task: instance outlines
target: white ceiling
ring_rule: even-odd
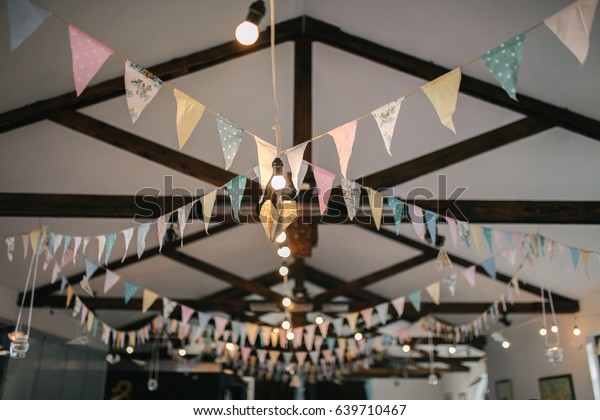
[[[433,1],[290,0],[276,3],[277,22],[305,14],[341,27],[347,32],[449,68],[463,64],[568,5],[570,0],[492,1]],[[143,187],[164,188],[164,176],[172,176],[174,185],[193,191],[212,186],[44,120],[0,135],[0,192],[111,194],[134,194]],[[245,16],[250,0],[149,2],[38,0],[43,5],[142,66],[150,66],[231,40],[235,25]],[[556,128],[443,169],[450,188],[468,186],[463,198],[478,199],[600,200],[600,146],[596,141]],[[456,136],[440,124],[430,104],[422,94],[409,97],[402,106],[392,146],[393,158],[387,155],[373,120],[361,120],[347,176],[356,179],[518,120],[521,115],[461,94],[455,116]],[[320,44],[313,45],[313,135],[326,132],[421,86],[424,81]],[[527,37],[519,81],[519,92],[599,120],[600,26],[597,22],[592,31],[590,54],[584,66],[543,26]],[[73,90],[67,29],[60,21],[51,18],[15,52],[8,53],[8,21],[3,7],[0,16],[0,70],[0,113]],[[263,51],[174,80],[170,83],[261,137],[274,141],[269,51]],[[417,255],[416,251],[353,226],[319,226],[319,244],[307,264],[348,281]],[[239,227],[186,247],[182,251],[248,279],[275,269],[279,261],[259,225]],[[81,110],[88,115],[176,150],[175,103],[169,90],[164,88],[132,126],[123,96]],[[228,287],[225,283],[159,256],[119,271],[124,277],[171,297],[201,297]],[[559,262],[544,264],[540,272],[526,266],[524,280],[539,285],[541,280],[558,293],[577,299],[600,289],[598,261],[591,257],[588,277],[581,266],[574,272],[566,255],[562,267]],[[10,218],[0,218],[0,235],[19,233],[45,224],[55,231],[84,236],[116,231],[133,225],[129,220]],[[566,245],[600,250],[600,226],[501,225],[492,227],[511,231],[538,232]],[[292,144],[293,44],[277,46],[278,85],[284,148]],[[431,262],[367,288],[391,299],[442,278]],[[207,113],[182,152],[217,166],[224,166],[214,118]],[[443,301],[494,300],[504,287],[478,274],[477,287],[471,288],[461,278],[455,299],[443,290]],[[14,263],[0,255],[0,285],[20,292],[27,269],[18,244]],[[314,163],[331,171],[340,172],[335,147],[329,139],[314,143]],[[241,174],[257,164],[255,145],[247,135],[230,170]],[[435,172],[394,188],[394,194],[404,196],[413,187],[427,187],[437,192]],[[91,84],[123,75],[123,62],[112,56]],[[477,62],[463,72],[495,84],[486,68]],[[461,247],[455,250],[450,251],[478,263],[487,257]],[[498,258],[498,270],[512,275],[513,268]],[[407,224],[401,230],[411,238],[417,238]],[[156,246],[155,234],[149,234],[147,247]],[[51,273],[46,271],[39,282],[48,283]],[[113,255],[124,252],[118,242]],[[82,270],[81,262],[67,274]],[[187,232],[203,227],[198,223]],[[120,295],[117,287],[110,294]]]

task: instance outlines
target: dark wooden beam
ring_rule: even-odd
[[[307,17],[302,17],[303,27],[301,34],[296,38],[295,43],[294,70],[294,119],[293,144],[297,145],[312,137],[312,40],[304,30],[304,24]],[[310,142],[305,149],[305,159],[312,162],[312,145]]]
[[[231,287],[212,294],[201,299],[214,300],[227,300],[231,299],[242,298],[249,295],[249,294],[246,290],[235,287]],[[257,277],[249,281],[251,281],[268,288],[273,286],[282,282],[282,278],[277,271],[273,271]],[[290,269],[290,275],[293,271],[292,267]]]
[[[556,125],[553,123],[528,117],[504,126],[419,157],[365,177],[363,184],[375,189],[390,188],[473,157],[544,131]]]
[[[424,253],[417,256],[370,274],[364,276],[349,282],[345,283],[334,289],[327,290],[311,299],[314,302],[318,302],[345,294],[348,292],[358,290],[373,284],[391,276],[408,270],[422,264],[435,258],[431,253]]]
[[[86,88],[79,98],[72,92],[25,106],[11,111],[0,114],[0,133],[42,120],[59,110],[70,109],[76,109],[89,106],[124,94],[124,86],[123,77],[118,77]],[[148,67],[149,71],[164,81],[170,80],[265,49],[270,47],[270,28],[267,28],[261,35],[256,43],[251,46],[243,46],[234,40],[205,50],[170,60],[166,62]],[[295,18],[275,25],[275,40],[277,44],[295,39],[302,30],[302,18]]]
[[[378,230],[375,227],[362,224],[356,224],[367,230],[392,240],[419,250],[432,256],[437,255],[437,250],[421,242],[416,241],[401,234],[396,237],[395,233],[384,229]],[[574,313],[580,310],[578,301],[553,292],[552,295],[555,306],[559,300],[570,308],[570,313]],[[477,264],[448,252],[448,254],[452,262],[464,267],[468,267],[472,265],[476,265],[476,271],[483,275],[488,276],[484,268]],[[519,286],[521,290],[524,290],[536,296],[541,296],[541,289],[536,286],[519,279]],[[511,282],[512,277],[497,271],[495,280],[507,284]],[[548,299],[548,292],[544,289],[544,296]]]
[[[437,78],[451,70],[424,60],[380,45],[362,38],[344,32],[337,27],[328,24],[311,18],[307,18],[306,26],[309,33],[313,36],[314,40],[400,71],[429,81]],[[560,107],[520,94],[517,101],[512,100],[500,86],[479,80],[467,75],[462,74],[460,91],[471,96],[485,101],[540,120],[550,121],[566,129],[596,140],[600,140],[600,122]]]
[[[426,378],[430,373],[430,369],[427,367],[405,366],[407,367],[394,367],[390,368],[384,367],[372,367],[368,369],[361,369],[357,371],[353,371],[346,377],[353,378],[385,378],[389,377],[398,378]],[[437,374],[463,372],[468,372],[470,368],[451,366],[447,368],[436,368],[435,371]]]

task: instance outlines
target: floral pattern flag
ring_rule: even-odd
[[[77,97],[80,96],[83,91],[108,58],[113,54],[112,50],[73,25],[69,25],[69,33],[72,56],[73,73]]]
[[[333,138],[338,153],[342,175],[345,179],[347,176],[347,167],[351,155],[357,127],[357,121],[354,120],[332,130],[329,133]]]
[[[383,106],[373,111],[372,114],[377,123],[380,131],[387,151],[390,156],[392,156],[391,149],[391,144],[398,115],[404,96]]]
[[[347,208],[348,215],[351,221],[355,217],[358,205],[360,204],[361,190],[361,185],[353,181],[342,178],[341,183],[343,193],[343,197]]]
[[[7,247],[7,254],[8,260],[12,262],[14,253],[15,240],[15,236],[9,236],[5,238],[5,240]]]
[[[526,33],[524,32],[492,49],[483,54],[480,58],[482,62],[489,70],[502,87],[513,100],[517,100],[516,94],[518,75],[522,58],[522,54]]]
[[[126,98],[130,115],[134,124],[144,109],[154,98],[162,86],[162,81],[151,73],[135,63],[127,60],[125,66],[125,80]]]
[[[229,169],[236,155],[244,133],[243,129],[221,115],[217,115],[216,119],[225,161],[225,170]]]

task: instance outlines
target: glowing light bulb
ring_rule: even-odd
[[[438,384],[438,378],[436,374],[433,373],[428,376],[428,384],[434,386]]]
[[[318,326],[319,325],[323,324],[324,320],[322,316],[318,316],[315,318],[315,322]]]
[[[275,241],[280,244],[284,242],[287,238],[287,236],[285,232],[281,232],[276,238]]]
[[[546,336],[547,334],[547,328],[546,330],[545,326],[542,326],[539,331],[539,334],[542,336]]]
[[[274,175],[271,180],[271,185],[273,189],[277,191],[282,189],[285,187],[286,183],[285,177],[282,175]]]
[[[279,328],[275,327],[273,330],[274,333],[278,334],[279,332]]]
[[[279,268],[279,274],[282,276],[287,276],[289,274],[289,270],[287,266],[284,265]]]
[[[453,345],[448,348],[448,352],[450,355],[454,355],[455,354],[457,350],[455,346],[454,347]]]
[[[131,346],[127,346],[126,351],[128,354],[132,354],[134,352],[134,348]]]
[[[178,351],[178,354],[182,357],[184,357],[186,354],[186,350],[182,348],[181,347]]]
[[[576,325],[573,330],[573,335],[578,336],[580,336],[581,332],[581,331]]]
[[[403,352],[407,353],[410,352],[411,348],[412,347],[408,344],[404,344],[402,347]]]
[[[291,251],[289,247],[285,246],[279,248],[277,252],[280,257],[285,258],[289,257],[291,255]]]
[[[557,333],[559,330],[558,326],[555,324],[553,324],[551,328],[551,332],[553,333]]]
[[[294,339],[294,333],[292,331],[288,331],[286,334],[286,339],[290,341]]]
[[[232,351],[234,350],[234,344],[230,342],[227,342],[225,346],[227,350]]]
[[[238,42],[244,45],[250,45],[254,44],[257,40],[259,36],[259,29],[257,25],[253,23],[248,21],[244,21],[238,25],[235,31],[235,36]]]
[[[508,349],[510,346],[511,345],[509,341],[506,340],[501,343],[503,344],[501,344],[504,349]]]
[[[282,305],[287,308],[291,306],[292,304],[292,302],[290,298],[288,297],[284,297],[282,300]]]
[[[284,320],[281,325],[281,329],[282,328],[286,330],[287,330],[291,327],[291,323],[287,320]]]
[[[354,336],[354,338],[357,342],[358,341],[362,340],[363,336],[362,333],[358,332],[356,332]]]

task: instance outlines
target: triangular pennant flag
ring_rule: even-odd
[[[318,189],[318,196],[321,216],[325,213],[328,207],[329,197],[330,199],[332,185],[336,175],[322,168],[313,165],[313,171],[315,179],[316,184]]]
[[[30,237],[30,233],[26,233],[21,235],[22,242],[23,246],[24,254],[24,258],[27,258],[29,246]],[[59,248],[56,246],[56,242],[55,244],[55,248]],[[62,234],[61,237],[62,239]]]
[[[99,265],[85,258],[84,257],[84,261],[86,273],[86,278],[91,279],[92,278],[99,267]]]
[[[269,359],[273,364],[276,363],[281,353],[279,350],[270,350],[268,351]]]
[[[323,337],[323,336],[318,335],[320,336],[315,336],[314,345],[314,347],[316,351],[320,351],[321,348],[324,340]]]
[[[74,289],[69,283],[66,288],[67,289],[66,294],[66,308],[68,308],[75,293]]]
[[[267,188],[270,179],[273,173],[272,164],[273,160],[277,157],[277,147],[263,140],[256,136],[254,136],[257,149],[258,158],[260,174],[260,185],[263,190]]]
[[[68,278],[67,280],[66,276],[62,276],[61,281],[61,290],[60,288],[61,294],[67,286],[68,284]]]
[[[159,295],[156,293],[147,289],[144,289],[143,293],[142,310],[143,313],[146,313],[157,299],[158,299]]]
[[[347,314],[345,317],[351,330],[353,333],[356,332],[356,326],[359,314],[359,312],[352,312],[354,313]]]
[[[94,293],[89,283],[89,279],[85,276],[84,275],[80,283],[81,288],[92,297],[94,297]]]
[[[577,58],[582,65],[586,60],[589,48],[589,38],[593,22],[595,11],[597,4],[597,0],[578,0],[544,21],[546,25]]]
[[[467,268],[463,269],[462,272],[463,275],[470,285],[472,287],[476,286],[475,285],[475,274],[476,266],[472,265]]]
[[[134,229],[133,227],[131,228],[127,228],[120,232],[123,234],[125,246],[125,250],[121,262],[125,260],[131,240],[133,236]]]
[[[63,255],[63,261],[64,259],[64,253],[66,253],[72,240],[72,236],[68,235],[67,234],[64,238]],[[32,248],[34,248],[35,251],[35,247]],[[32,245],[33,246],[33,242]]]
[[[163,240],[167,230],[169,226],[170,216],[171,215],[167,213],[157,218],[157,231],[159,248],[159,252],[161,252],[163,244]]]
[[[445,249],[446,248],[441,247],[439,251],[435,264],[436,268],[437,271],[441,271],[445,269],[451,269],[453,266],[451,261]]]
[[[14,253],[15,236],[9,236],[5,238],[5,240],[7,247],[7,256],[9,261],[12,262]]]
[[[258,333],[259,326],[257,324],[249,323],[244,324],[246,325],[248,341],[251,346],[254,346],[255,344]]]
[[[107,269],[106,271],[104,287],[104,292],[105,294],[119,281],[121,277],[116,273],[112,271]]]
[[[201,312],[199,310],[198,315],[200,328],[206,329],[208,325],[208,323],[212,317],[212,315],[207,313]]]
[[[8,10],[8,15],[10,27],[10,51],[12,52],[22,44],[52,13],[38,5],[28,0],[7,0]]]
[[[262,349],[257,349],[256,351],[258,360],[260,364],[264,365],[266,359],[267,351],[268,350]]]
[[[58,277],[60,273],[60,267],[56,261],[55,263],[51,278],[51,284],[54,284]]]
[[[63,239],[63,235],[61,234],[55,234],[55,239],[53,243],[53,252],[55,255]],[[85,249],[83,252],[85,253]]]
[[[173,89],[173,93],[175,97],[177,105],[176,120],[176,126],[178,138],[179,151],[183,148],[191,135],[194,129],[200,120],[205,110],[205,106],[186,94],[177,89]]]
[[[470,225],[471,237],[472,237],[476,252],[479,254],[481,253],[481,246],[482,238],[483,234],[481,226],[473,224]]]
[[[347,340],[344,338],[338,338],[337,341],[338,347],[341,351],[344,354],[347,346]]]
[[[189,307],[185,305],[181,305],[181,320],[182,324],[187,325],[195,311],[194,310],[194,309]]]
[[[391,196],[387,197],[389,206],[390,205],[394,219],[396,228],[396,235],[399,235],[400,231],[401,222],[403,217],[404,211],[404,202],[401,200]]]
[[[426,290],[435,304],[438,305],[440,304],[440,283],[438,282],[434,282],[427,286],[426,285]]]
[[[343,197],[347,208],[348,215],[351,221],[355,217],[357,208],[360,203],[361,191],[361,186],[354,181],[350,181],[342,177],[341,184],[343,193]]]
[[[327,337],[326,340],[326,344],[329,351],[333,351],[336,341],[335,337]]]
[[[293,339],[293,344],[294,348],[299,348],[301,345],[303,337],[303,332],[304,328],[301,326],[293,329],[294,338]]]
[[[287,160],[290,167],[292,181],[296,190],[299,191],[306,172],[308,165],[303,159],[303,157],[306,147],[310,143],[307,141],[291,148],[286,151]],[[306,169],[304,171],[304,175],[300,176],[302,172],[302,168],[303,164]]]
[[[134,295],[138,289],[138,286],[133,283],[129,281],[125,281],[124,286],[124,299],[125,303],[128,303]]]
[[[419,312],[421,307],[421,294],[422,294],[421,290],[416,290],[418,291],[413,292],[408,295],[408,298],[411,303],[417,312]]]
[[[193,203],[189,203],[177,209],[178,218],[178,222],[180,230],[181,246],[183,246],[184,231],[186,226],[188,223],[189,216],[193,205]]]
[[[383,200],[384,198],[382,194],[375,190],[367,187],[365,187],[368,194],[369,203],[371,208],[371,212],[376,228],[379,230],[381,226],[383,206]]]
[[[75,299],[75,308],[74,313],[79,305],[81,308],[80,315],[81,313],[80,320],[80,325],[83,325],[87,316],[89,309],[87,306],[83,305],[78,296]]]
[[[589,278],[588,267],[589,256],[591,252],[592,251],[587,250],[580,250],[580,254],[583,260],[586,273],[588,276]]]
[[[101,261],[102,255],[104,252],[106,245],[106,236],[104,235],[98,235],[100,236],[96,236],[96,238],[98,242],[98,262],[100,265]]]
[[[336,336],[341,336],[342,334],[343,318],[334,318],[332,322]]]
[[[405,298],[406,297],[402,296],[391,301],[392,306],[393,306],[397,313],[397,318],[401,317],[404,311],[405,302]]]
[[[481,263],[481,265],[492,279],[496,278],[495,257],[496,256],[492,256]]]
[[[326,337],[328,333],[329,326],[331,322],[330,320],[325,320],[320,324],[318,326],[320,331],[321,337]]]
[[[313,351],[309,353],[309,356],[313,365],[315,366],[318,364],[318,360],[320,355],[320,351]]]
[[[135,63],[127,60],[125,64],[125,80],[126,98],[129,112],[134,124],[144,109],[154,98],[162,86],[162,81],[151,73]]]
[[[432,242],[434,245],[436,244],[437,228],[436,229],[438,215],[434,212],[433,212],[426,210],[425,213],[425,221],[428,232]]]
[[[517,294],[518,295],[520,295],[520,287],[519,283],[518,276],[516,273],[511,279],[511,283]]]
[[[168,319],[176,307],[177,306],[177,302],[171,300],[165,297],[162,298],[163,304],[163,318]]]
[[[526,36],[526,32],[524,32],[484,53],[480,58],[482,62],[489,70],[496,80],[500,83],[503,88],[512,99],[516,100],[516,93],[519,69],[521,64],[523,48]]]
[[[379,317],[379,322],[384,326],[387,322],[387,318],[388,314],[389,304],[388,302],[384,302],[375,306],[375,310],[377,311],[378,319]]]
[[[37,251],[37,248],[40,237],[40,231],[39,229],[35,229],[30,232],[29,237],[31,247],[34,252],[34,256]]]
[[[239,221],[239,211],[244,193],[246,187],[246,183],[247,179],[246,175],[243,174],[229,181],[226,185],[231,203],[232,206],[233,216],[235,220]]]
[[[357,124],[357,120],[354,120],[336,128],[328,133],[332,136],[337,150],[342,174],[344,178],[347,178],[347,168],[350,157],[352,153],[353,143],[354,143]]]
[[[88,237],[84,237],[83,240],[82,254],[86,255],[85,254],[87,246],[91,240],[91,237],[87,236]],[[59,236],[57,233],[57,237]]]
[[[453,242],[454,247],[456,247],[458,243],[457,227],[455,219],[449,217],[445,217],[446,220],[450,234],[451,237]]]
[[[112,54],[112,50],[71,24],[69,26],[69,33],[72,56],[73,73],[77,97],[81,94],[88,84],[104,63]]]
[[[214,318],[215,326],[215,331],[216,337],[217,339],[222,336],[228,323],[229,323],[229,319],[224,317],[215,316]]]
[[[387,151],[390,156],[392,156],[391,149],[391,140],[392,140],[396,123],[398,114],[404,97],[402,97],[383,106],[373,111],[372,114],[378,126],[384,142]]]
[[[273,328],[274,327],[268,326],[260,326],[260,330],[261,340],[263,346],[268,346],[270,342],[270,335]]]
[[[461,78],[461,69],[457,68],[424,85],[420,88],[426,95],[434,107],[442,124],[447,127],[456,135],[456,131],[452,119],[456,106]]]
[[[455,274],[451,274],[453,275],[444,278],[443,281],[444,283],[448,288],[450,292],[452,297],[454,297],[455,296],[457,280],[457,275]]]
[[[569,248],[570,252],[574,270],[576,270],[578,264],[580,253],[578,248],[570,247]]]
[[[245,364],[247,363],[252,350],[252,348],[248,347],[242,347],[241,350],[241,354],[243,363]]]
[[[493,253],[493,244],[492,231],[490,228],[484,227],[483,228],[483,234],[487,242],[490,253]]]
[[[505,251],[503,254],[506,258],[509,263],[514,267],[516,263],[517,251],[517,249],[516,248],[512,248],[510,249]]]
[[[416,220],[412,221],[412,225],[415,232],[420,239],[423,240],[425,239],[425,235],[426,225],[424,222],[424,216],[423,212],[421,208],[415,205],[412,206]]]
[[[368,308],[364,308],[364,309],[360,311],[360,313],[364,321],[366,329],[370,329],[372,325],[372,314],[374,310],[373,306]]]
[[[308,351],[312,351],[314,340],[315,338],[316,326],[315,324],[311,324],[304,327],[304,341],[306,348]]]
[[[297,362],[298,366],[297,371],[299,373],[304,365],[305,361],[306,361],[307,353],[306,351],[299,351],[301,352],[296,352],[295,355]]]
[[[217,190],[213,190],[200,198],[200,200],[202,207],[203,221],[206,233],[208,234],[209,225],[216,197]]]
[[[151,225],[150,223],[145,223],[147,224],[140,224],[137,229],[137,252],[138,258],[142,258],[141,257],[145,249],[145,240]]]
[[[216,118],[218,129],[221,141],[222,149],[225,160],[225,170],[229,169],[236,155],[244,133],[243,129],[221,115],[217,115]]]
[[[105,264],[108,265],[109,258],[111,254],[112,250],[117,238],[117,232],[113,232],[106,235],[105,257]]]

